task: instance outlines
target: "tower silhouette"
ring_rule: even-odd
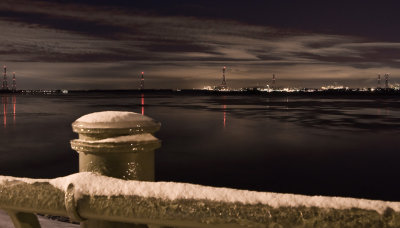
[[[273,75],[272,78],[272,88],[275,89],[276,78],[274,73]]]
[[[377,88],[380,89],[381,87],[381,76],[379,73],[378,75],[377,84],[378,82]]]
[[[2,89],[4,90],[8,90],[7,77],[7,70],[5,65],[3,66],[4,70],[3,76]]]
[[[12,85],[12,90],[14,93],[17,89],[16,81],[15,72],[13,72]]]
[[[225,73],[226,67],[225,65],[222,70],[223,74],[222,77],[222,81],[221,86],[226,87]]]
[[[141,72],[140,88],[140,90],[144,90],[144,72]]]
[[[387,73],[383,76],[385,76],[385,89],[388,89],[389,87],[389,74]]]

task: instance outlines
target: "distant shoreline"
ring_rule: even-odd
[[[206,96],[204,95],[213,96],[269,96],[293,96],[320,97],[339,96],[343,97],[350,96],[350,97],[359,96],[365,97],[372,96],[380,96],[384,97],[391,96],[400,96],[400,90],[395,90],[391,89],[387,90],[384,89],[371,91],[343,90],[329,90],[308,92],[304,91],[289,92],[281,91],[266,92],[257,90],[239,91],[226,91],[204,90],[182,89],[183,90],[161,89],[147,89],[145,90],[67,90],[26,90],[8,91],[0,90],[0,94],[28,94],[32,95],[59,94],[65,95],[72,94],[92,94],[96,93],[115,94],[158,94],[181,95]]]

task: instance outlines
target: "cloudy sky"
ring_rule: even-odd
[[[57,88],[74,89],[135,89],[139,87],[140,72],[145,71],[145,88],[201,88],[206,85],[220,84],[223,65],[227,66],[227,84],[235,88],[271,83],[272,74],[276,74],[278,86],[316,87],[336,83],[352,87],[375,86],[377,74],[390,73],[391,83],[400,82],[400,4],[395,1],[377,1],[371,4],[364,1],[295,1],[277,0],[271,1],[185,0],[161,1],[97,0],[61,1],[1,0],[0,5],[0,64],[6,64],[10,72],[16,72],[19,89]]]

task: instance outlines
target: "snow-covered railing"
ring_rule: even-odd
[[[111,222],[146,224],[154,226],[193,227],[272,227],[279,225],[286,227],[400,227],[400,203],[337,197],[307,196],[288,194],[268,193],[202,186],[190,184],[163,182],[127,181],[115,178],[111,178],[88,172],[82,172],[65,177],[49,180],[44,180],[4,177],[0,178],[0,207],[8,211],[49,214],[69,217],[77,221],[101,220]],[[108,227],[116,227],[114,223]]]
[[[80,173],[54,179],[34,179],[0,176],[0,208],[8,212],[16,228],[40,227],[35,213],[65,216],[81,223],[81,227],[91,228],[114,227],[255,227],[400,227],[400,202],[390,202],[338,197],[309,196],[249,191],[210,187],[183,183],[153,182],[154,178],[154,150],[160,146],[160,141],[150,134],[159,129],[160,124],[150,118],[127,112],[103,112],[84,116],[73,123],[73,130],[79,133],[79,139],[71,140],[72,147],[80,153]]]

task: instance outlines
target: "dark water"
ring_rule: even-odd
[[[99,94],[33,95],[2,96],[0,139],[0,174],[41,178],[49,178],[67,175],[78,171],[78,154],[70,149],[69,140],[78,137],[72,132],[70,124],[82,115],[96,111],[113,110],[133,111],[145,114],[161,122],[163,126],[156,136],[162,140],[162,148],[156,151],[156,180],[187,182],[208,185],[277,192],[360,197],[367,198],[400,201],[400,149],[400,99],[387,97],[373,98],[336,98],[241,96],[203,96],[163,94],[145,94],[143,100],[140,94]]]

